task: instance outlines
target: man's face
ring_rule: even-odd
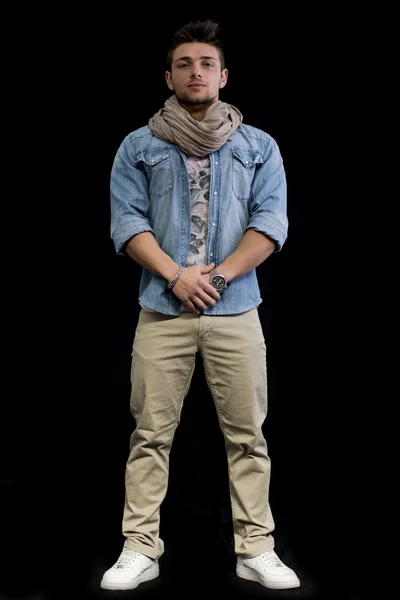
[[[186,43],[177,47],[173,53],[171,72],[166,71],[166,81],[169,88],[174,91],[176,96],[181,103],[186,105],[211,104],[217,101],[219,96],[219,89],[224,86],[227,80],[227,68],[221,72],[221,66],[218,49],[208,44],[202,43]]]

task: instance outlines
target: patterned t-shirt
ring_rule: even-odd
[[[187,266],[206,264],[206,258],[208,223],[209,190],[210,186],[210,162],[209,157],[202,157],[192,156],[188,158],[188,171],[191,202],[191,220],[190,245],[187,262]],[[181,304],[181,312],[193,312],[183,304]]]
[[[206,265],[206,257],[208,226],[209,191],[210,185],[210,162],[209,157],[202,157],[192,156],[188,158],[188,171],[191,202],[191,216],[190,247],[186,266],[199,265]],[[181,304],[181,312],[192,312],[183,304]],[[142,309],[154,312],[152,310],[142,305]]]
[[[204,158],[193,156],[188,158],[188,170],[191,200],[191,233],[190,248],[187,262],[187,266],[195,265],[206,265],[206,259],[208,220],[209,193],[210,183],[210,162],[208,157]]]

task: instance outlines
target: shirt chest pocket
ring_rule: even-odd
[[[168,193],[172,188],[172,178],[170,152],[169,148],[151,148],[146,150],[137,157],[142,162],[143,168],[146,174],[149,186],[149,197],[161,197]]]
[[[246,149],[238,147],[232,147],[231,149],[233,165],[232,168],[232,186],[235,196],[242,201],[246,201],[250,198],[252,185],[257,166],[263,163],[262,157],[260,152],[256,150]]]

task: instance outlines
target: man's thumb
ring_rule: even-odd
[[[213,262],[208,265],[204,266],[201,267],[201,273],[207,273],[211,271],[214,268],[215,264],[214,262]]]

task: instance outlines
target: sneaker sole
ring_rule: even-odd
[[[267,581],[267,580],[259,575],[249,568],[243,567],[236,567],[236,573],[238,577],[248,580],[252,581],[257,582],[263,586],[270,589],[291,589],[295,588],[300,587],[300,583],[298,579],[290,581],[282,582]]]
[[[158,564],[151,567],[136,578],[133,581],[125,583],[123,582],[115,582],[101,580],[100,584],[100,588],[107,590],[129,590],[134,589],[141,583],[155,579],[159,576],[159,566]]]

